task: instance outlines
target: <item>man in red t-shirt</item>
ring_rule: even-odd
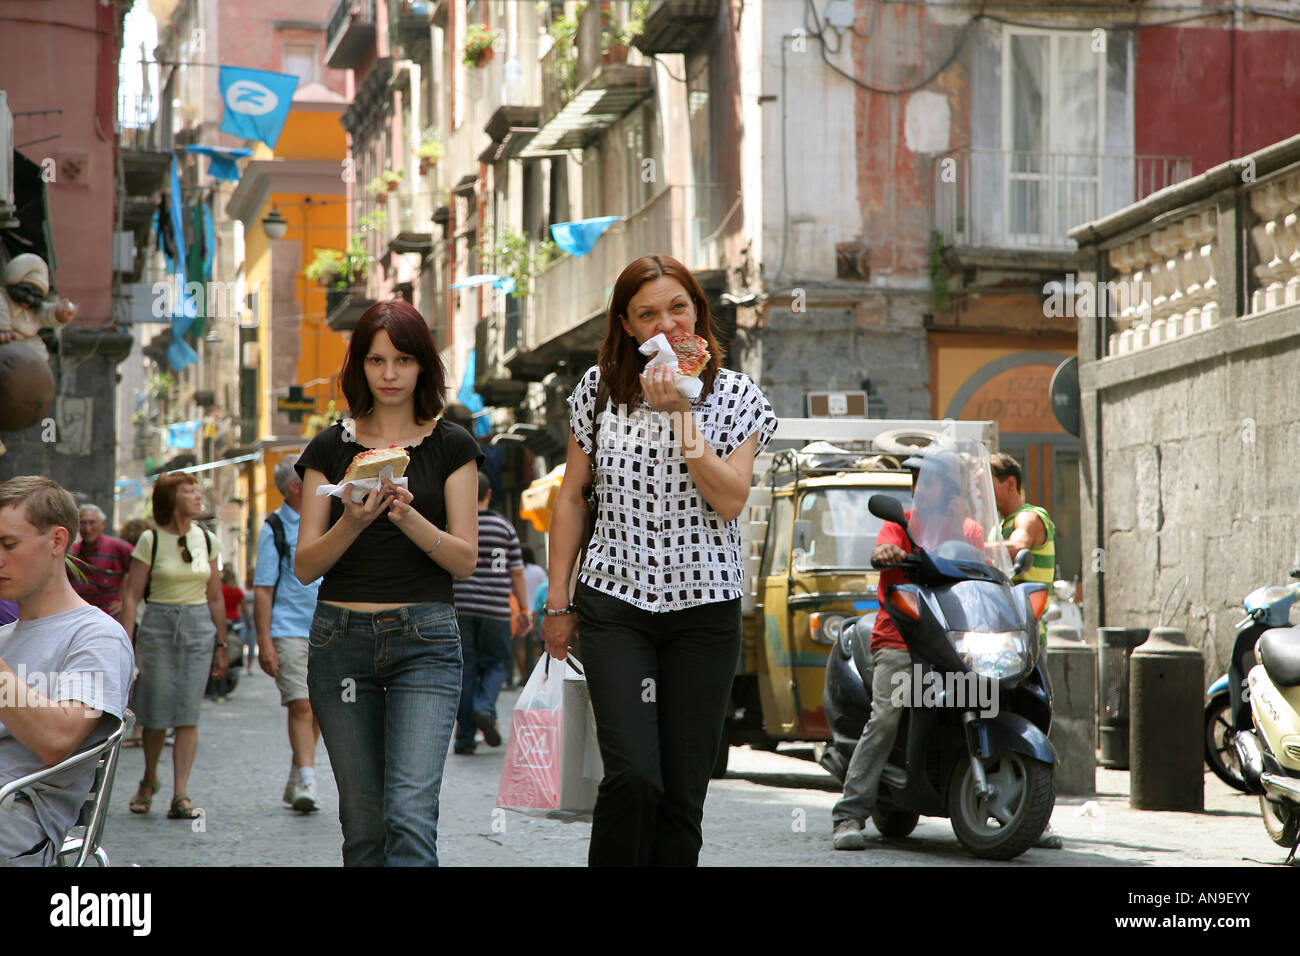
[[[878,587],[881,603],[872,632],[872,711],[846,772],[843,795],[833,809],[833,847],[838,850],[860,850],[865,848],[864,822],[874,812],[880,775],[895,739],[903,710],[892,701],[900,674],[905,680],[912,665],[911,653],[884,607],[889,588],[905,582],[903,571],[890,566],[881,571]],[[919,466],[913,473],[913,509],[904,513],[913,539],[927,549],[948,540],[963,539],[983,552],[984,529],[967,515],[961,491],[961,460],[952,452],[938,451],[905,463]],[[886,521],[878,534],[871,561],[876,564],[897,564],[913,549],[903,526]]]
[[[126,574],[130,571],[133,547],[126,542],[103,533],[106,517],[96,505],[85,505],[79,511],[79,538],[67,552],[78,561],[74,562],[85,577],[83,581],[69,571],[69,576],[73,589],[81,598],[119,621],[122,604],[122,592]]]

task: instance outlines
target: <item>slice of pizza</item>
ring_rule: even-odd
[[[679,374],[698,377],[707,366],[710,358],[706,340],[691,333],[677,333],[668,337],[668,341],[677,356],[679,365]]]
[[[410,461],[409,455],[405,449],[398,446],[392,446],[384,448],[369,449],[357,455],[352,461],[340,484],[344,484],[361,478],[377,478],[385,467],[392,465],[394,478],[402,477]]]

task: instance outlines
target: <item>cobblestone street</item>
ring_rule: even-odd
[[[260,672],[244,677],[227,703],[204,702],[199,747],[190,794],[207,815],[199,832],[190,823],[164,817],[172,795],[169,746],[158,771],[163,786],[148,816],[131,815],[126,806],[142,773],[143,759],[140,749],[123,750],[105,840],[114,866],[341,866],[337,794],[323,744],[318,753],[318,786],[323,810],[308,816],[298,815],[279,802],[290,762],[283,712],[272,680]],[[959,845],[947,820],[924,817],[914,834],[904,841],[869,840],[865,853],[835,853],[830,847],[830,810],[838,796],[833,780],[811,761],[811,748],[785,747],[776,754],[733,748],[729,777],[712,783],[705,809],[703,865],[984,866]],[[1064,851],[1030,850],[1009,866],[1253,866],[1281,864],[1286,854],[1267,839],[1255,799],[1229,790],[1206,772],[1206,813],[1135,812],[1127,806],[1128,773],[1102,770],[1097,774],[1100,793],[1090,798],[1062,797],[1057,800],[1052,827],[1066,839]],[[585,864],[589,825],[537,819],[493,808],[505,749],[480,747],[475,756],[449,756],[442,791],[439,854],[444,866],[579,866]],[[517,692],[508,691],[501,698],[504,726]]]

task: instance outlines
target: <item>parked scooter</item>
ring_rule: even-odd
[[[1246,616],[1235,625],[1236,635],[1227,674],[1222,675],[1207,689],[1204,725],[1205,761],[1220,780],[1242,792],[1252,792],[1243,777],[1232,740],[1237,732],[1253,728],[1246,685],[1246,676],[1254,664],[1254,652],[1259,639],[1267,630],[1288,627],[1291,607],[1300,595],[1300,582],[1285,586],[1277,585],[1257,588],[1244,599]],[[1290,571],[1291,578],[1300,578],[1300,568]]]
[[[908,583],[891,588],[880,599],[911,651],[914,667],[896,741],[881,777],[873,823],[884,836],[902,837],[914,830],[920,815],[950,817],[958,840],[979,858],[1010,859],[1025,851],[1045,829],[1053,808],[1055,751],[1049,740],[1051,696],[1036,631],[1049,594],[1045,584],[1015,584],[992,506],[991,479],[986,493],[965,489],[966,512],[991,531],[984,553],[964,539],[914,541],[899,501],[886,495],[872,496],[868,507],[875,516],[904,526],[915,550],[900,565]],[[847,621],[828,661],[823,703],[834,740],[821,757],[822,767],[842,781],[871,709],[871,614]],[[967,462],[978,459],[987,475],[987,456],[979,444],[960,450]],[[962,469],[978,485],[980,467]]]
[[[1234,750],[1249,792],[1259,794],[1262,818],[1269,837],[1278,845],[1290,848],[1287,863],[1294,859],[1300,842],[1300,628],[1273,628],[1260,637],[1255,648],[1256,665],[1247,674],[1249,702],[1254,729],[1238,731],[1233,738]]]

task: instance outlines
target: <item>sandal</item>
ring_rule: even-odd
[[[195,819],[201,817],[203,812],[200,808],[196,808],[188,796],[182,794],[174,797],[167,815],[168,819]]]
[[[143,814],[149,812],[152,799],[160,787],[160,782],[156,778],[152,781],[145,779],[141,779],[137,792],[130,801],[129,808],[132,813]]]

